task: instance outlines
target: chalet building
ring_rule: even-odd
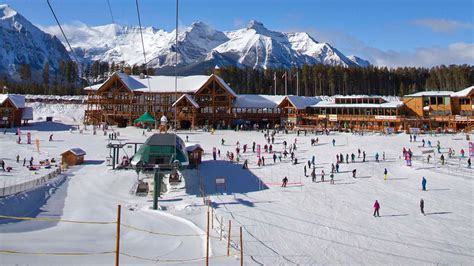
[[[396,100],[391,100],[384,97],[376,96],[339,96],[330,101],[321,101],[316,104],[306,107],[306,111],[302,118],[303,124],[307,125],[311,125],[321,129],[325,128],[340,129],[363,130],[372,130],[381,131],[387,128],[393,128],[394,131],[402,129],[403,116],[403,102]]]
[[[192,128],[200,126],[209,126],[225,128],[237,125],[258,123],[262,126],[280,124],[288,127],[327,128],[336,129],[371,130],[382,131],[388,128],[394,131],[399,131],[417,128],[421,130],[472,130],[474,121],[473,110],[474,85],[459,92],[443,91],[427,91],[403,96],[401,100],[396,97],[366,96],[337,96],[329,100],[323,100],[319,97],[238,94],[223,80],[216,74],[179,77],[169,76],[135,76],[116,72],[103,83],[85,88],[88,95],[86,102],[85,123],[98,124],[104,123],[122,126],[133,125],[134,121],[147,111],[156,120],[164,115],[173,123],[176,109],[178,128]],[[175,93],[175,81],[178,87]]]
[[[473,108],[474,86],[473,86],[457,92],[447,91],[426,91],[403,96],[403,101],[405,105],[405,123],[407,127],[416,127],[425,130],[451,130],[456,131],[464,129],[472,130],[474,121]]]
[[[33,111],[31,107],[25,107],[25,98],[23,95],[7,94],[0,94],[0,127],[17,127],[21,126],[23,120],[26,125],[28,121],[33,119]]]
[[[225,127],[241,123],[247,123],[278,124],[285,123],[289,120],[296,122],[298,114],[306,109],[304,104],[315,104],[319,98],[299,96],[239,95],[221,78],[213,74],[209,76],[203,75],[180,77],[176,79],[172,76],[134,76],[116,72],[103,83],[84,88],[88,95],[86,103],[85,119],[86,123],[93,124],[107,123],[121,126],[132,125],[134,121],[144,113],[148,112],[155,118],[166,116],[173,122],[175,107],[177,112],[178,128],[185,128],[208,125]],[[175,80],[177,84],[177,94],[175,90]]]

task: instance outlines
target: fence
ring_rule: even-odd
[[[11,195],[22,192],[26,190],[38,187],[47,183],[52,179],[61,174],[61,170],[58,166],[54,171],[47,174],[38,178],[17,184],[12,185],[8,186],[4,186],[3,188],[0,188],[0,197],[3,197]]]
[[[183,263],[201,261],[206,261],[206,265],[210,264],[208,259],[212,259],[236,255],[231,253],[231,242],[233,248],[240,251],[241,265],[243,265],[243,244],[242,227],[240,227],[240,236],[231,236],[231,221],[229,221],[229,227],[226,229],[221,216],[221,221],[215,216],[219,226],[215,228],[220,234],[219,236],[211,235],[211,231],[214,227],[214,211],[208,204],[207,219],[207,230],[205,234],[175,234],[157,231],[153,231],[127,224],[121,223],[121,205],[117,206],[117,221],[96,221],[70,220],[51,218],[20,217],[0,215],[0,219],[26,220],[29,221],[52,221],[66,223],[84,224],[99,225],[103,226],[112,225],[116,225],[116,238],[115,249],[99,251],[87,252],[83,251],[77,252],[72,251],[66,252],[54,251],[56,252],[36,251],[25,251],[4,249],[0,249],[0,254],[21,255],[63,256],[82,256],[105,255],[115,255],[115,265],[118,266],[120,261],[120,256],[123,256],[143,261],[149,261],[167,263]],[[122,228],[155,235],[160,236],[185,238],[183,237],[207,237],[206,250],[206,257],[202,257],[182,259],[167,259],[154,256],[152,257],[144,257],[131,254],[121,251],[121,241],[120,237]],[[209,257],[209,244],[211,238],[227,242],[227,254]],[[232,242],[230,238],[240,238],[240,244]],[[225,228],[227,233],[223,233]]]

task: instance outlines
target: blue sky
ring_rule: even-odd
[[[232,30],[245,27],[249,20],[255,19],[264,23],[268,29],[283,31],[305,31],[311,34],[316,40],[328,42],[346,54],[355,54],[368,59],[375,64],[392,66],[401,65],[418,65],[427,66],[435,64],[465,63],[474,64],[474,1],[454,0],[450,1],[430,0],[363,0],[359,1],[327,0],[234,0],[180,0],[180,25],[186,26],[195,21],[202,21],[219,30]],[[81,22],[91,25],[110,24],[111,20],[106,0],[50,0],[61,22],[67,24]],[[139,0],[143,25],[169,30],[174,29],[175,0]],[[46,26],[55,24],[45,0],[10,0],[4,1],[35,24]],[[109,0],[117,23],[131,25],[138,25],[134,0]]]

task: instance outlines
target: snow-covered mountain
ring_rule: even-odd
[[[349,58],[327,43],[319,43],[305,32],[280,32],[269,30],[261,23],[257,21],[251,21],[246,28],[233,31],[222,32],[214,29],[202,22],[194,22],[191,26],[179,31],[178,40],[178,65],[187,73],[198,73],[214,65],[235,65],[241,67],[266,68],[286,68],[308,64],[320,64],[350,66],[367,66],[368,62],[357,57]],[[83,24],[65,27],[66,34],[70,38],[71,44],[81,57],[86,60],[121,61],[131,64],[140,64],[144,62],[139,28],[113,24],[101,26],[88,26]],[[175,60],[175,31],[169,32],[149,27],[143,29],[143,34],[146,56],[149,66],[157,68],[163,73],[171,70]],[[44,27],[43,30],[58,36],[60,32],[56,27]]]
[[[18,68],[22,64],[29,64],[32,72],[32,77],[40,77],[39,73],[43,70],[45,63],[49,63],[51,73],[54,73],[58,68],[59,62],[63,60],[65,61],[70,60],[69,54],[60,41],[56,37],[44,32],[34,25],[21,15],[7,5],[1,3],[0,8],[0,75],[8,75],[9,79],[19,80]]]

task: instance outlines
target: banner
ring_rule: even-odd
[[[474,142],[469,142],[469,155],[470,157],[474,157]]]
[[[257,146],[257,158],[260,158],[261,152],[261,147],[259,143]]]
[[[329,121],[333,121],[333,122],[337,121],[337,115],[331,114],[329,116]]]

